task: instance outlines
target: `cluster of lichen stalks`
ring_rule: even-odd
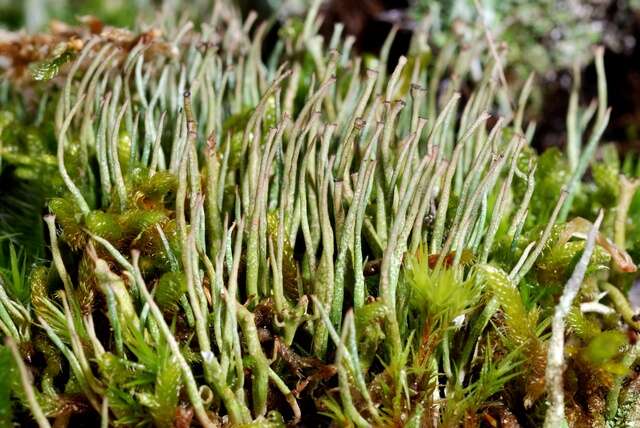
[[[575,90],[569,114],[568,161],[557,152],[539,157],[529,146],[535,127],[522,124],[532,78],[522,87],[516,104],[505,84],[499,50],[481,39],[470,48],[451,47],[433,61],[426,42],[427,31],[416,31],[408,59],[402,57],[389,76],[386,71],[392,31],[373,70],[350,51],[354,39],[342,37],[339,25],[328,42],[318,35],[317,2],[304,20],[285,24],[267,62],[260,55],[268,25],[242,20],[222,6],[197,33],[189,23],[123,46],[115,37],[93,36],[61,54],[75,59],[41,109],[53,103],[58,169],[63,191],[49,199],[46,221],[52,262],[30,270],[27,298],[18,299],[8,278],[0,285],[0,326],[18,363],[14,399],[29,409],[39,426],[72,424],[78,414],[96,415],[102,426],[145,426],[231,425],[278,426],[300,422],[341,426],[495,426],[585,424],[625,426],[638,420],[639,383],[629,374],[640,349],[626,338],[638,326],[623,291],[634,278],[635,266],[624,248],[636,182],[605,168],[594,185],[582,182],[608,120],[602,51],[595,52],[600,84],[599,102],[581,110]],[[35,68],[37,77],[55,77],[61,57]],[[610,202],[583,203],[581,194],[600,195]],[[585,216],[600,212],[594,223],[575,216],[578,201]],[[458,89],[475,86],[462,107]],[[631,161],[618,169],[638,172]]]

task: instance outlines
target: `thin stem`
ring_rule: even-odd
[[[58,146],[57,151],[58,166],[59,172],[62,177],[65,184],[83,214],[88,214],[90,209],[82,194],[69,175],[65,167],[64,154],[66,137],[66,133],[75,114],[81,105],[85,97],[81,95],[63,122],[57,137]],[[60,104],[58,108],[61,108]]]
[[[50,428],[51,426],[37,400],[27,367],[26,366],[23,361],[15,341],[10,337],[5,337],[5,344],[10,350],[18,367],[21,383],[25,393],[31,411],[37,423],[40,428]]]

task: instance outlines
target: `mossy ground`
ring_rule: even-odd
[[[638,420],[636,368],[638,321],[627,295],[638,278],[635,265],[640,253],[640,156],[620,153],[600,140],[610,118],[602,49],[593,50],[599,83],[597,100],[585,105],[575,84],[567,120],[567,147],[538,153],[531,147],[537,133],[525,114],[534,80],[506,82],[503,69],[512,65],[481,25],[463,37],[451,33],[437,50],[430,43],[427,25],[415,31],[408,55],[389,65],[392,31],[377,58],[361,58],[338,26],[330,38],[319,36],[318,1],[305,18],[291,18],[266,56],[261,47],[271,24],[249,17],[243,20],[230,3],[217,2],[210,17],[198,24],[161,14],[152,25],[130,30],[87,24],[44,36],[17,36],[23,50],[11,50],[16,66],[3,80],[0,101],[1,178],[0,327],[7,343],[0,351],[5,387],[0,389],[0,417],[3,423],[67,426],[332,426],[633,426]]]

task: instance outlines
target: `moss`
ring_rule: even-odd
[[[638,172],[638,159],[622,158],[610,145],[589,153],[593,145],[575,144],[578,154],[552,149],[537,153],[510,121],[489,121],[482,111],[509,117],[513,97],[519,112],[528,105],[526,97],[500,87],[492,64],[495,52],[471,32],[449,41],[445,50],[431,43],[438,25],[417,32],[403,70],[364,71],[364,67],[394,66],[387,57],[359,56],[340,36],[333,43],[346,55],[337,57],[316,31],[317,16],[286,21],[277,33],[278,54],[265,64],[260,36],[267,27],[246,23],[223,1],[209,23],[196,31],[164,15],[161,34],[152,26],[144,34],[105,28],[80,53],[76,76],[69,77],[64,50],[52,55],[53,62],[32,66],[52,82],[31,84],[42,100],[34,106],[13,80],[0,88],[1,177],[38,189],[56,219],[50,242],[33,244],[47,259],[27,271],[36,254],[18,249],[24,238],[11,235],[18,248],[0,267],[0,329],[24,348],[39,405],[23,406],[23,391],[12,386],[20,423],[40,405],[48,418],[84,413],[97,420],[105,402],[110,423],[125,426],[213,425],[254,426],[337,425],[344,426],[463,425],[543,425],[547,401],[556,405],[556,397],[544,394],[560,382],[546,377],[549,350],[559,334],[554,314],[561,318],[563,411],[570,423],[610,423],[618,405],[626,412],[629,335],[636,323],[624,292],[639,277],[632,257],[640,251],[639,227],[632,221],[621,224],[615,213],[625,211],[622,173],[631,180]],[[566,303],[565,286],[581,265],[586,268],[565,318],[557,308]],[[584,239],[601,207],[608,211],[591,251]],[[585,121],[580,137],[598,135],[580,104],[576,116]],[[422,106],[413,103],[411,84],[430,89]],[[67,123],[63,164],[57,164],[60,124]],[[629,219],[640,214],[640,195],[630,196]],[[156,157],[148,143],[163,119]],[[29,208],[33,230],[41,226],[40,208]],[[252,130],[247,128],[260,99],[264,110]],[[594,117],[603,115],[606,102],[601,91]],[[276,126],[281,133],[271,142],[265,137]],[[570,198],[563,199],[568,180],[574,180]],[[354,75],[355,61],[362,61],[361,75]],[[0,223],[0,238],[12,232]],[[312,98],[324,81],[326,92]],[[578,264],[588,248],[589,262]],[[280,77],[274,91],[264,92]]]
[[[160,308],[164,311],[177,312],[179,299],[187,292],[186,279],[184,273],[180,272],[168,272],[160,276],[154,297]]]

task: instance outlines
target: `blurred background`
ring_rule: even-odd
[[[538,82],[533,105],[528,112],[529,118],[538,122],[535,143],[538,148],[564,144],[565,118],[572,81],[572,70],[578,70],[582,79],[581,98],[590,100],[596,93],[595,69],[591,63],[593,45],[601,44],[606,47],[605,65],[608,78],[610,104],[613,108],[612,118],[605,139],[616,142],[622,151],[640,151],[640,48],[637,43],[640,36],[640,0],[325,0],[320,8],[324,16],[324,32],[330,35],[336,23],[343,23],[345,33],[355,36],[355,46],[362,54],[376,56],[389,31],[396,26],[398,33],[391,48],[390,68],[394,67],[394,60],[407,52],[413,30],[422,23],[428,22],[430,48],[436,55],[453,35],[472,44],[475,37],[482,37],[482,22],[497,41],[508,45],[506,75],[513,87],[520,87],[532,71]],[[8,38],[8,32],[23,31],[34,33],[44,31],[60,22],[73,25],[90,15],[105,25],[142,29],[161,13],[176,13],[197,23],[206,18],[215,1],[209,0],[0,0],[0,43]],[[269,49],[269,40],[275,40],[279,28],[290,16],[303,16],[312,0],[224,0],[236,3],[244,15],[255,10],[262,19],[272,19],[273,24],[264,49]]]

